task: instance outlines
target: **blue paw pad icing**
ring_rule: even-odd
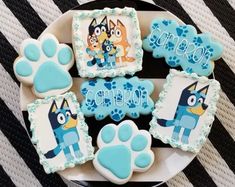
[[[165,57],[166,61],[169,66],[174,67],[181,66],[183,70],[189,73],[196,73],[199,75],[208,76],[212,73],[214,68],[214,64],[212,61],[219,59],[222,53],[223,49],[220,43],[212,41],[211,36],[207,33],[198,34],[195,28],[191,25],[180,25],[175,21],[171,20],[155,19],[152,23],[150,28],[151,32],[143,41],[143,47],[146,51],[153,52],[153,57],[158,58]]]
[[[101,120],[109,115],[114,121],[119,121],[123,119],[127,115],[132,118],[138,118],[140,114],[148,114],[152,112],[154,104],[150,96],[154,89],[154,86],[152,82],[147,80],[141,80],[137,77],[133,77],[129,79],[122,77],[117,77],[109,80],[101,79],[89,80],[82,83],[81,88],[81,92],[84,97],[81,108],[85,116],[95,116],[96,120]]]
[[[72,50],[70,47],[64,44],[60,44],[54,35],[50,34],[45,34],[39,40],[31,39],[27,39],[22,43],[20,51],[20,56],[15,60],[14,65],[14,70],[15,74],[19,81],[23,83],[32,87],[32,89],[36,96],[43,98],[43,97],[55,95],[63,93],[70,89],[72,85],[72,79],[68,71],[72,66],[74,62],[74,58]]]
[[[98,135],[97,140],[98,150],[95,155],[95,160],[94,158],[93,163],[97,171],[101,173],[105,177],[112,182],[118,184],[123,184],[127,182],[131,178],[133,171],[139,172],[143,172],[150,168],[154,161],[154,155],[150,148],[151,148],[151,137],[148,131],[143,130],[139,130],[134,122],[130,120],[125,120],[118,125],[110,124],[105,125],[101,130]]]

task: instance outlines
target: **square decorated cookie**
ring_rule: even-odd
[[[211,128],[216,110],[216,104],[219,97],[220,83],[214,79],[209,79],[205,77],[198,77],[195,73],[191,74],[174,70],[170,70],[170,73],[167,77],[167,81],[164,85],[163,90],[160,94],[159,98],[155,105],[155,109],[153,112],[153,118],[150,123],[150,132],[153,136],[155,138],[159,139],[165,143],[169,143],[171,146],[180,148],[185,151],[189,151],[197,153],[205,142]]]
[[[78,71],[81,77],[106,77],[123,76],[127,74],[133,75],[136,71],[140,71],[142,68],[142,60],[143,54],[141,37],[138,19],[135,9],[126,7],[122,9],[118,8],[110,9],[109,7],[102,10],[84,11],[74,12],[72,28],[73,46],[75,53]]]
[[[88,127],[84,120],[83,114],[81,113],[79,103],[78,103],[75,95],[71,92],[70,92],[63,95],[59,95],[43,99],[39,99],[28,105],[29,120],[31,124],[30,128],[32,132],[32,141],[35,145],[40,158],[40,162],[43,166],[46,173],[49,173],[68,168],[73,167],[77,164],[82,164],[89,160],[92,160],[94,156],[93,154],[94,150],[91,143],[91,138],[88,134]]]

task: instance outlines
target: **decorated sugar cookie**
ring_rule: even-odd
[[[129,79],[122,77],[117,77],[112,79],[106,80],[101,78],[90,80],[83,82],[80,89],[84,99],[82,103],[81,109],[85,116],[95,116],[96,120],[101,120],[108,116],[115,121],[119,121],[123,119],[127,115],[132,118],[138,118],[141,114],[146,115],[151,113],[153,109],[154,104],[150,96],[154,90],[154,86],[152,82],[148,80],[141,80],[137,77],[133,77]]]
[[[195,74],[189,74],[185,72],[179,72],[175,70],[170,70],[170,73],[167,77],[167,81],[164,86],[164,88],[160,95],[159,99],[156,103],[152,121],[150,123],[150,133],[156,138],[161,139],[164,143],[168,143],[175,147],[180,148],[187,151],[198,153],[204,142],[205,142],[208,134],[209,134],[216,110],[216,105],[219,95],[220,86],[219,82],[213,79],[208,79],[205,77],[199,77]]]
[[[40,162],[43,166],[46,172],[49,173],[54,172],[59,170],[63,170],[66,168],[73,167],[77,164],[82,164],[89,160],[93,159],[93,148],[91,142],[91,137],[88,136],[88,127],[85,122],[75,95],[71,92],[70,92],[63,95],[59,95],[36,100],[35,102],[28,105],[29,121],[30,119],[31,124],[30,128],[32,132],[32,142],[36,144],[37,151],[40,158]]]
[[[140,71],[142,68],[142,60],[143,52],[139,24],[136,11],[132,8],[122,8],[124,9],[116,8],[112,9],[108,8],[102,9],[104,10],[80,11],[74,13],[72,31],[73,29],[73,42],[78,70],[81,77],[107,77],[122,76],[126,74],[130,74],[133,75],[136,71]]]
[[[154,155],[150,148],[151,146],[151,136],[148,131],[144,130],[139,130],[134,122],[130,120],[125,120],[118,125],[110,124],[104,126],[99,133],[97,139],[98,150],[95,155],[95,159],[93,161],[94,166],[98,172],[102,174],[106,178],[112,182],[118,184],[123,184],[129,181],[134,171],[139,172],[145,172],[150,168],[154,161]]]
[[[68,71],[72,66],[74,62],[74,58],[72,50],[68,45],[64,44],[60,44],[54,35],[50,34],[44,34],[39,40],[31,39],[26,39],[22,44],[20,48],[20,56],[15,60],[14,65],[14,71],[17,78],[20,81],[24,84],[31,86],[33,91],[36,96],[42,98],[63,93],[70,89],[72,85],[72,79]]]
[[[143,48],[148,51],[153,53],[153,57],[158,58],[165,58],[166,62],[169,66],[174,67],[181,66],[183,70],[189,73],[195,73],[199,75],[208,76],[213,72],[214,66],[213,60],[219,59],[222,53],[223,49],[219,42],[212,41],[211,37],[208,33],[198,34],[195,28],[191,25],[179,25],[176,21],[172,20],[158,19],[154,19],[151,25],[150,33],[143,41]]]

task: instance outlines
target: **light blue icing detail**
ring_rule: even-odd
[[[15,67],[16,73],[20,76],[26,77],[31,75],[33,71],[31,66],[27,60],[23,60],[19,62],[18,62]]]
[[[42,49],[44,53],[47,57],[53,57],[55,54],[57,49],[57,45],[55,41],[52,39],[47,39],[43,41],[42,45]]]
[[[60,64],[65,65],[69,63],[71,61],[72,57],[72,52],[70,48],[66,47],[65,47],[61,49],[58,54],[58,60]]]
[[[130,125],[129,124],[126,124],[122,125],[119,129],[118,136],[121,141],[125,142],[129,140],[132,135],[132,129]]]
[[[85,116],[95,116],[96,120],[101,120],[109,115],[114,121],[119,121],[123,119],[127,115],[132,118],[138,118],[140,114],[146,115],[151,113],[154,107],[154,103],[150,96],[154,89],[154,86],[152,82],[148,80],[141,80],[137,77],[133,77],[129,79],[122,77],[117,77],[110,80],[100,79],[94,79],[83,82],[80,89],[82,95],[85,97],[81,105],[81,109]]]
[[[180,126],[186,128],[190,129],[194,129],[197,124],[197,121],[193,116],[186,115],[182,116],[182,117],[180,121]]]
[[[27,45],[26,45],[24,49],[24,53],[26,57],[27,58],[32,61],[36,61],[39,60],[40,56],[40,51],[36,45],[34,44],[29,44]]]
[[[115,133],[116,133],[114,128],[111,126],[106,126],[102,128],[101,135],[102,140],[106,143],[110,143],[113,139],[115,135]]]
[[[150,165],[150,164],[152,161],[152,160],[149,154],[145,153],[142,153],[136,157],[135,161],[135,165],[141,168],[145,168]]]
[[[79,138],[76,132],[72,131],[67,133],[63,136],[64,144],[64,146],[69,146],[78,142],[79,140]]]
[[[169,66],[174,67],[181,66],[183,70],[189,73],[196,73],[199,75],[208,76],[212,73],[214,66],[210,61],[216,60],[220,58],[223,50],[223,48],[221,44],[212,40],[210,35],[205,33],[201,34],[197,34],[196,29],[191,25],[186,25],[180,26],[176,21],[170,20],[158,19],[154,19],[151,25],[151,32],[143,41],[143,47],[146,51],[153,52],[153,57],[158,58],[165,57],[166,61]]]
[[[127,179],[131,172],[131,153],[129,149],[126,146],[122,145],[115,145],[117,146],[113,146],[105,147],[99,150],[97,158],[98,158],[98,162],[105,168],[112,172],[117,178],[122,179]]]
[[[70,86],[72,82],[72,79],[68,72],[65,71],[56,64],[53,62],[50,61],[46,62],[40,66],[34,78],[34,86],[36,91],[40,93],[43,93],[51,90],[62,89],[66,88]]]
[[[148,141],[146,137],[142,135],[138,134],[140,135],[136,135],[132,140],[131,145],[132,150],[137,151],[142,151],[147,145]]]

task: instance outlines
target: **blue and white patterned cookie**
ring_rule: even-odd
[[[72,79],[68,71],[73,65],[74,61],[74,56],[72,50],[68,45],[64,44],[60,44],[54,35],[50,34],[44,34],[39,40],[31,39],[27,39],[22,42],[20,49],[20,56],[15,60],[14,65],[14,71],[17,78],[22,83],[27,85],[32,86],[32,89],[36,96],[42,98],[63,93],[70,89],[72,85]]]
[[[175,21],[172,20],[158,19],[153,20],[150,28],[151,32],[143,41],[143,48],[148,51],[153,53],[153,57],[158,58],[164,57],[166,61],[169,66],[174,67],[181,66],[183,70],[189,73],[195,73],[199,75],[208,76],[213,72],[214,66],[213,60],[219,59],[221,55],[223,50],[222,46],[218,42],[212,41],[211,36],[207,33],[198,34],[195,28],[191,25],[180,25]]]
[[[154,155],[150,148],[151,148],[151,136],[149,132],[145,130],[139,130],[134,122],[130,120],[125,120],[118,125],[112,124],[108,124],[103,127],[99,133],[97,139],[98,150],[95,155],[93,162],[95,168],[99,172],[106,178],[112,182],[118,184],[123,184],[129,181],[134,171],[139,172],[145,172],[150,168],[154,161]]]
[[[101,79],[94,79],[83,82],[80,89],[82,94],[85,98],[82,102],[81,109],[85,116],[95,116],[96,120],[101,120],[108,116],[109,116],[115,121],[119,121],[123,119],[127,115],[132,118],[138,118],[140,114],[146,115],[151,113],[153,109],[154,104],[150,96],[154,89],[154,86],[152,82],[148,80],[141,80],[137,77],[133,77],[129,79],[122,77],[117,77],[109,80]]]

